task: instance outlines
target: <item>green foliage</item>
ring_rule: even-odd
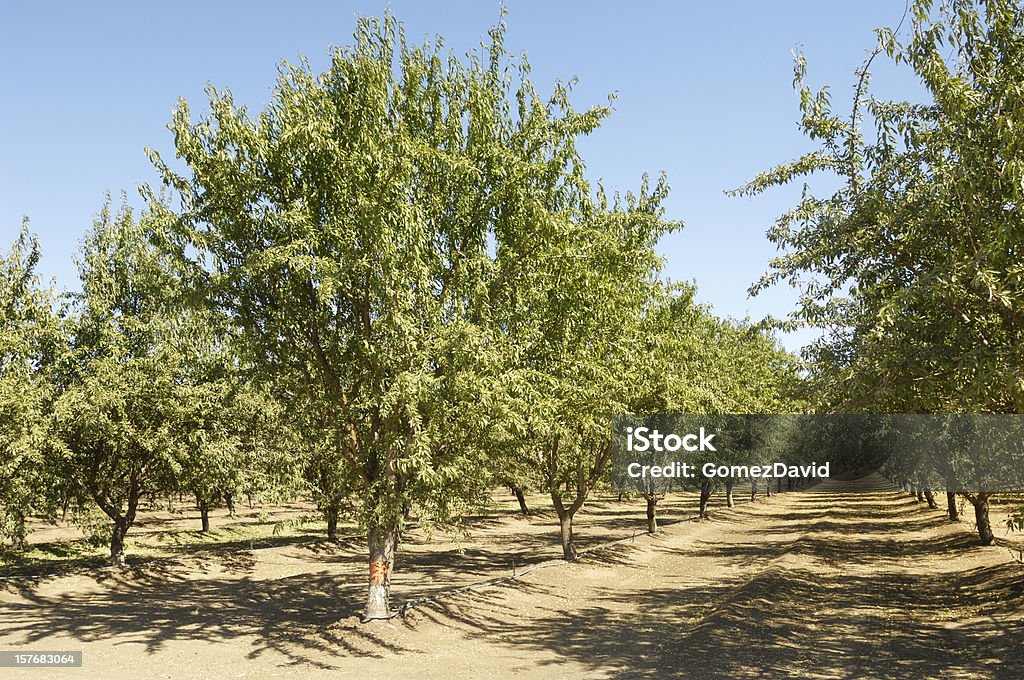
[[[581,506],[589,489],[602,476],[611,452],[611,416],[627,411],[646,386],[647,353],[643,315],[659,290],[657,276],[661,264],[654,248],[661,233],[675,225],[660,221],[661,203],[668,192],[664,179],[652,188],[645,181],[638,195],[608,204],[601,195],[594,203],[584,183],[554,204],[545,234],[499,234],[497,254],[498,279],[506,285],[497,291],[493,315],[506,356],[505,379],[510,388],[520,455],[530,460],[558,509],[562,496],[570,497],[569,515]],[[573,157],[572,168],[583,168],[582,160]],[[556,206],[565,205],[566,214],[560,216]]]
[[[183,366],[182,357],[174,350],[175,318],[167,302],[173,297],[173,280],[155,250],[146,241],[143,228],[126,208],[113,215],[106,205],[83,243],[79,269],[83,292],[75,296],[74,313],[67,319],[68,347],[60,358],[57,395],[47,424],[53,450],[48,455],[56,475],[69,483],[72,496],[81,504],[95,502],[111,520],[131,526],[141,496],[169,486],[173,473],[174,429],[178,385]]]
[[[563,86],[548,105],[541,102],[529,83],[526,63],[518,65],[519,88],[513,94],[500,26],[482,52],[462,61],[444,56],[440,45],[409,46],[394,18],[361,21],[354,46],[333,52],[329,71],[316,77],[306,65],[282,65],[272,103],[255,118],[234,105],[229,93],[210,90],[210,115],[194,124],[186,104],[179,105],[173,124],[177,153],[188,165],[189,175],[177,176],[153,154],[168,184],[180,192],[182,215],[166,215],[172,242],[182,255],[198,250],[191,262],[196,280],[207,281],[216,301],[240,327],[251,359],[288,400],[290,415],[310,456],[306,473],[327,505],[358,497],[354,509],[363,527],[399,526],[410,509],[443,523],[486,489],[483,424],[494,421],[499,360],[487,319],[496,280],[493,243],[530,228],[544,229],[550,221],[539,186],[558,187],[572,138],[594,127],[605,111],[570,112]]]
[[[743,322],[719,319],[706,307],[693,303],[695,289],[691,286],[674,286],[653,302],[644,320],[644,351],[637,352],[633,369],[637,374],[638,397],[630,404],[630,412],[636,414],[680,413],[687,414],[773,414],[798,412],[802,405],[795,397],[799,382],[798,363],[766,329]],[[693,463],[712,462],[727,465],[756,464],[790,459],[792,452],[786,448],[787,432],[779,431],[783,420],[736,415],[724,415],[720,418],[700,418],[700,422],[712,424],[730,444],[717,454],[701,452],[693,457]],[[717,488],[722,479],[706,479],[699,475],[692,482]]]
[[[825,336],[810,349],[813,394],[825,406],[847,409],[869,408],[929,412],[978,410],[1017,413],[1024,409],[1024,383],[1018,367],[1022,364],[1022,267],[1019,249],[1024,233],[1020,210],[1024,179],[1024,159],[1019,142],[1024,116],[1024,33],[1020,6],[1003,0],[980,3],[951,0],[936,10],[925,0],[913,4],[911,37],[903,44],[897,31],[880,30],[878,51],[913,69],[933,99],[925,104],[881,101],[870,96],[867,65],[860,71],[850,118],[835,114],[826,89],[814,92],[804,84],[805,63],[800,57],[796,70],[805,133],[822,144],[819,150],[755,178],[741,193],[756,193],[818,171],[836,172],[845,182],[833,195],[822,199],[806,192],[799,205],[781,218],[769,235],[784,251],[754,290],[785,280],[802,287],[801,306],[790,322],[823,328]],[[861,127],[867,112],[875,134],[866,137]]]
[[[35,270],[40,254],[38,240],[29,233],[27,221],[10,250],[0,261],[0,535],[13,541],[16,546],[22,545],[26,536],[25,517],[35,513],[53,513],[52,489],[61,482],[46,473],[42,451],[40,425],[51,396],[51,384],[48,371],[60,337],[53,292],[42,285]]]
[[[241,492],[267,497],[294,492],[296,472],[294,463],[287,454],[288,447],[294,445],[294,437],[282,424],[281,408],[263,382],[238,360],[228,322],[206,309],[184,307],[182,327],[174,348],[181,356],[181,372],[177,381],[173,419],[175,446],[173,455],[174,483],[177,489],[193,495],[199,505],[208,509],[216,506],[223,499]]]

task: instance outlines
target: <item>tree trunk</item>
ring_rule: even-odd
[[[777,480],[777,493],[782,493],[783,489],[783,480],[780,476]]]
[[[113,502],[96,484],[94,479],[91,491],[93,498],[106,515],[113,521],[110,545],[110,560],[112,567],[121,568],[127,565],[124,547],[125,535],[136,519],[138,506],[142,489],[140,479],[133,474],[129,481],[127,500],[127,508],[124,514],[121,513],[121,506]]]
[[[525,497],[524,490],[517,486],[512,486],[510,487],[518,502],[521,514],[524,516],[529,516],[529,509]]]
[[[657,532],[656,505],[658,501],[658,497],[654,494],[645,494],[645,498],[647,503],[647,521],[648,533],[653,534]]]
[[[726,479],[725,483],[726,493],[727,506],[730,508],[734,507],[733,487],[734,483],[733,479],[731,477]]]
[[[771,481],[770,479],[765,481],[766,489],[765,487],[766,497],[770,498],[772,495],[772,488]]]
[[[327,525],[327,538],[329,542],[338,542],[338,534],[337,529],[339,512],[337,508],[329,508],[324,511]]]
[[[128,529],[127,522],[122,519],[117,519],[114,523],[111,534],[110,551],[110,562],[112,567],[119,568],[123,568],[127,566],[124,548],[124,539]]]
[[[916,491],[916,500],[919,502],[923,502],[924,498],[923,489],[919,486]]]
[[[924,486],[924,494],[927,502],[930,509],[936,509],[937,505],[933,494],[929,486]]]
[[[548,453],[548,469],[545,475],[546,486],[559,520],[560,528],[560,536],[564,560],[575,561],[578,556],[574,542],[572,523],[575,513],[583,507],[590,489],[600,479],[610,462],[612,449],[610,441],[598,443],[592,451],[594,455],[592,464],[589,468],[582,460],[577,464],[574,497],[569,506],[564,503],[556,473],[559,454],[559,436],[551,441]]]
[[[199,506],[201,518],[202,533],[210,533],[209,504],[203,501]]]
[[[367,600],[363,620],[387,619],[393,615],[390,609],[390,577],[393,567],[398,530],[393,526],[375,527],[369,532],[369,575]]]
[[[563,551],[563,556],[566,561],[575,561],[578,555],[574,544],[573,527],[573,513],[569,512],[567,508],[558,512],[560,528],[560,538]]]
[[[959,513],[958,511],[955,492],[951,491],[946,491],[947,503],[947,508],[950,521],[956,522],[959,521]]]
[[[699,516],[701,519],[705,519],[709,517],[707,509],[708,501],[711,494],[711,484],[709,480],[705,480],[701,482],[700,491],[700,499]]]
[[[994,542],[994,534],[991,526],[989,514],[989,493],[979,493],[977,494],[965,495],[974,507],[977,527],[979,535],[980,544],[984,546],[992,545]]]
[[[233,493],[225,492],[223,495],[227,508],[229,512],[229,516],[233,518],[235,515],[235,506],[233,500]]]
[[[757,490],[757,482],[752,480],[751,485],[751,490],[750,499],[752,503],[756,500]]]

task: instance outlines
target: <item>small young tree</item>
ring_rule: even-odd
[[[94,502],[111,520],[110,559],[113,566],[125,566],[124,538],[137,516],[140,500],[146,495],[170,487],[172,482],[175,414],[179,407],[177,388],[183,369],[180,356],[174,349],[175,322],[165,303],[171,296],[169,271],[146,240],[144,229],[127,208],[112,216],[105,205],[84,243],[79,268],[83,291],[75,297],[75,310],[70,322],[70,351],[62,358],[58,379],[58,392],[47,429],[57,451],[50,459],[57,475],[72,484],[79,502]]]

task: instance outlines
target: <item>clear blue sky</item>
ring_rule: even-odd
[[[764,236],[766,228],[800,194],[797,186],[752,199],[727,198],[722,191],[739,186],[759,171],[812,148],[797,132],[797,98],[792,89],[792,49],[799,43],[808,57],[811,82],[833,85],[836,102],[848,102],[854,71],[874,44],[874,27],[897,24],[904,11],[903,0],[838,2],[581,2],[506,0],[509,49],[528,54],[542,93],[553,80],[579,76],[576,107],[603,103],[608,92],[619,92],[615,115],[582,145],[591,176],[621,190],[636,187],[643,171],[667,171],[672,190],[667,216],[685,221],[686,228],[663,243],[669,278],[697,281],[700,299],[712,303],[717,313],[737,317],[787,314],[796,299],[796,292],[784,287],[751,299],[745,293],[776,251]],[[0,92],[0,248],[6,249],[26,214],[43,245],[42,273],[64,287],[77,286],[72,258],[106,191],[138,201],[135,186],[156,177],[142,149],[147,146],[173,157],[172,137],[165,127],[177,98],[186,97],[197,114],[205,108],[204,85],[231,89],[238,100],[257,110],[268,99],[278,60],[307,56],[315,68],[325,67],[328,46],[349,44],[357,15],[380,15],[390,6],[412,39],[438,34],[459,54],[474,47],[499,15],[499,2],[381,2],[53,2],[5,2],[0,10]],[[882,64],[876,81],[885,96],[907,98],[920,92],[915,80]],[[785,339],[794,350],[807,335]]]

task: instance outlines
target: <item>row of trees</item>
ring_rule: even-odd
[[[410,520],[445,525],[487,500],[495,484],[543,490],[559,517],[564,557],[574,559],[573,518],[608,471],[615,413],[664,409],[786,411],[796,364],[765,331],[717,318],[693,301],[693,288],[663,284],[656,247],[661,235],[681,226],[662,217],[668,186],[663,178],[620,196],[591,185],[575,143],[609,116],[611,104],[576,112],[570,102],[571,84],[559,84],[543,100],[530,82],[528,62],[507,55],[500,25],[480,51],[463,60],[446,56],[439,44],[409,45],[394,18],[361,21],[353,47],[336,50],[325,74],[283,64],[271,103],[254,118],[227,93],[209,89],[209,113],[196,122],[182,101],[171,125],[180,172],[151,152],[166,187],[159,192],[144,186],[145,212],[103,210],[81,248],[81,293],[58,300],[32,274],[39,248],[25,230],[3,265],[5,304],[1,408],[12,410],[2,433],[3,510],[11,534],[23,537],[26,514],[53,516],[61,505],[98,506],[111,520],[111,561],[123,565],[123,541],[143,498],[156,493],[191,492],[202,512],[233,493],[309,493],[323,513],[332,539],[342,518],[358,522],[368,536],[367,619],[389,617],[390,576],[401,536]]]
[[[38,244],[25,227],[0,267],[6,311],[0,355],[4,358],[0,383],[4,413],[0,466],[5,494],[3,501],[4,534],[18,546],[26,539],[25,518],[34,514],[53,519],[58,511],[100,509],[111,521],[111,559],[114,565],[124,565],[123,539],[134,522],[141,501],[159,492],[192,494],[203,515],[203,530],[208,530],[208,509],[231,491],[264,492],[282,485],[271,479],[275,470],[286,472],[283,431],[278,425],[280,408],[263,385],[250,379],[237,360],[229,326],[211,312],[189,307],[171,264],[150,243],[128,209],[113,215],[104,207],[83,243],[79,264],[82,292],[60,296],[41,284],[33,269],[39,257]]]
[[[824,197],[805,191],[801,202],[780,219],[768,235],[783,251],[752,292],[785,280],[802,289],[801,305],[784,325],[820,328],[822,337],[808,348],[808,394],[817,410],[922,413],[1021,413],[1024,409],[1024,258],[1020,257],[1024,234],[1024,147],[1020,143],[1024,120],[1024,10],[1012,0],[947,0],[939,4],[918,0],[909,7],[909,31],[880,29],[877,49],[857,73],[851,110],[837,111],[827,87],[815,91],[806,84],[806,61],[798,56],[794,81],[801,97],[802,129],[819,148],[759,176],[737,193],[753,194],[817,173],[831,173],[842,180],[839,190]],[[915,73],[930,97],[924,103],[884,101],[871,95],[869,66],[882,55]],[[981,542],[993,541],[988,519],[989,493],[967,491],[962,495],[975,506]],[[901,479],[918,480],[932,470],[899,470]],[[947,488],[964,488],[952,479]]]

